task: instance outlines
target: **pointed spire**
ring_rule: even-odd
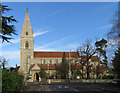
[[[28,11],[28,7],[27,9],[24,21],[22,31],[22,35],[25,31],[29,31],[27,32],[30,33],[32,34],[32,32],[33,34],[32,29],[29,16]]]
[[[28,13],[28,9],[27,7],[27,11]]]
[[[31,27],[31,25],[28,12],[28,8],[27,7],[26,16],[25,14],[24,24],[22,25],[27,25]],[[26,23],[28,24],[25,24]]]

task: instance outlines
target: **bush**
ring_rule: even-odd
[[[112,76],[103,76],[102,79],[114,79],[114,77]]]
[[[108,77],[107,76],[103,76],[102,79],[108,79]]]
[[[23,77],[22,76],[17,74],[18,73],[11,73],[6,70],[3,70],[2,73],[2,92],[5,93],[15,93],[26,88],[25,87],[23,84]]]
[[[39,73],[41,78],[46,78],[47,77],[47,73],[44,71],[46,70],[41,68],[41,71]]]

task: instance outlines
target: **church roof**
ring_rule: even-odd
[[[45,57],[43,58],[51,57],[58,58],[62,58],[63,57],[63,53],[65,52],[45,52],[40,51],[42,52],[34,52],[34,58],[39,58],[43,57],[41,58]],[[75,57],[79,57],[78,53],[76,52],[66,52],[65,51],[66,57],[67,59],[69,56],[73,58]]]
[[[98,62],[99,60],[98,56],[92,56],[91,59],[92,62]],[[82,61],[86,61],[86,56],[80,56],[80,57]]]
[[[50,57],[57,58],[62,58],[63,56],[63,54],[64,52],[49,52],[37,51],[39,52],[35,51],[34,52],[34,58],[52,58]],[[78,58],[78,57],[82,59],[82,61],[85,61],[86,60],[86,56],[78,56],[80,55],[76,52],[65,52],[65,55],[66,53],[66,58],[69,58],[69,56],[72,58]],[[92,56],[91,59],[92,62],[98,62],[99,60],[98,56]]]

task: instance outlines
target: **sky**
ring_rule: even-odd
[[[6,14],[3,15],[8,16],[12,15],[18,22],[16,23],[12,23],[15,25],[17,36],[13,35],[14,39],[10,41],[13,43],[9,44],[5,42],[0,45],[0,49],[2,49],[2,57],[6,58],[8,60],[8,64],[6,65],[11,66],[20,65],[20,36],[25,16],[28,7],[28,11],[32,28],[34,33],[34,51],[68,51],[73,50],[71,51],[76,51],[77,48],[84,43],[86,39],[92,39],[92,42],[96,41],[94,40],[99,40],[103,38],[106,38],[106,33],[109,32],[112,25],[111,20],[117,10],[117,2],[33,2],[4,2],[3,4],[8,6],[8,7],[12,9],[11,11],[4,13]]]

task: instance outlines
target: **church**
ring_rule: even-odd
[[[28,9],[27,9],[23,25],[21,33],[20,42],[20,66],[19,73],[23,74],[26,77],[31,77],[30,79],[32,82],[37,79],[39,80],[40,78],[39,73],[41,69],[41,68],[45,69],[45,70],[49,75],[50,76],[56,76],[56,74],[60,67],[62,60],[63,54],[64,52],[52,52],[44,51],[46,52],[40,51],[34,51],[34,44],[33,31],[31,25],[29,16],[28,11]],[[65,52],[66,55],[66,59],[72,59],[74,60],[70,61],[70,66],[74,66],[75,70],[81,70],[81,65],[76,63],[75,58],[80,58],[78,53],[76,52]],[[97,65],[98,64],[98,60],[99,60],[97,56],[93,56],[91,60],[92,60],[93,63],[94,61],[94,65]]]

